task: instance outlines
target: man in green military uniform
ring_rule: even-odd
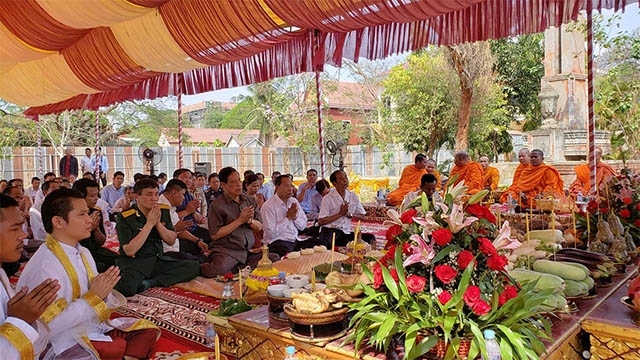
[[[96,263],[97,269],[100,273],[106,271],[109,267],[114,266],[118,254],[104,247],[106,241],[106,237],[103,222],[102,211],[96,205],[98,199],[99,185],[95,180],[81,178],[75,181],[73,185],[72,189],[80,192],[84,197],[89,209],[89,214],[92,219],[92,229],[90,237],[81,241],[80,244],[89,250]]]
[[[198,262],[189,260],[178,260],[163,255],[162,241],[172,246],[177,237],[172,224],[168,205],[158,205],[158,183],[150,179],[140,179],[134,186],[134,191],[137,195],[137,203],[130,209],[124,212],[117,218],[116,227],[120,244],[120,256],[116,262],[120,269],[121,279],[114,288],[126,296],[130,296],[154,286],[170,286],[176,283],[190,280],[196,277],[199,273],[200,268]]]

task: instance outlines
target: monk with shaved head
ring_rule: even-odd
[[[510,193],[513,199],[521,199],[521,205],[529,207],[533,205],[537,196],[541,194],[552,194],[557,197],[564,197],[564,184],[558,171],[553,167],[544,163],[544,153],[540,150],[536,149],[531,151],[529,155],[530,165],[523,169],[516,183],[513,183],[501,197],[501,202],[505,203]]]
[[[467,192],[469,194],[474,194],[483,189],[483,171],[481,165],[476,162],[471,161],[469,154],[465,151],[457,151],[454,156],[454,161],[455,165],[450,173],[447,186],[453,186],[462,181],[464,181],[464,185],[468,187]],[[458,176],[452,184],[452,181],[457,174]]]
[[[590,172],[589,164],[582,164],[575,167],[576,179],[571,183],[569,191],[572,195],[577,196],[578,192],[587,195],[591,189]],[[602,162],[603,150],[598,147],[595,149],[596,161],[596,182],[598,190],[601,187],[602,183],[607,181],[611,177],[617,175],[615,169],[609,164]]]

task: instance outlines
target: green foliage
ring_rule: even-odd
[[[243,129],[249,122],[249,114],[261,105],[256,103],[255,99],[251,97],[245,97],[241,102],[232,109],[223,115],[222,121],[220,123],[220,128],[239,129]],[[257,129],[257,124],[255,124],[251,129]]]
[[[541,79],[544,74],[544,60],[543,33],[537,34],[524,35],[514,38],[506,38],[490,41],[491,50],[495,58],[494,71],[497,76],[496,81],[502,86],[502,90],[506,97],[510,113],[524,115],[526,119],[525,130],[533,130],[539,127],[541,120],[540,105],[538,97]]]
[[[145,101],[139,102],[127,102],[120,105],[110,114],[111,118],[117,125],[119,134],[125,134],[129,137],[140,139],[140,142],[151,144],[157,144],[161,132],[176,139],[178,134],[178,124],[177,113],[173,104],[161,104],[157,102]],[[183,116],[183,127],[189,127],[190,125],[186,116]],[[185,142],[189,141],[188,136],[185,135]]]
[[[430,158],[441,146],[452,142],[455,129],[459,99],[458,80],[447,63],[444,53],[440,50],[430,49],[420,52],[414,53],[407,59],[407,63],[393,68],[390,72],[388,77],[383,83],[385,88],[384,95],[390,99],[391,107],[387,109],[385,115],[396,120],[385,130],[389,133],[395,134],[395,140],[403,144],[405,151],[416,151],[425,152]]]
[[[471,119],[471,130],[469,133],[469,148],[474,157],[487,156],[495,163],[499,154],[513,151],[513,146],[511,136],[507,131],[511,122],[511,118],[507,104],[506,97],[497,84],[490,84],[485,97],[479,97],[472,108]]]
[[[224,116],[228,111],[221,108],[221,107],[213,105],[207,105],[206,109],[203,123],[203,127],[208,128],[221,128],[223,120],[224,120]]]

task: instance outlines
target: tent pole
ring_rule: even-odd
[[[177,99],[178,103],[177,107],[178,127],[178,167],[183,168],[184,161],[183,160],[184,155],[183,152],[183,133],[182,110],[182,94],[183,90],[182,85],[182,76],[178,76],[178,90]]]
[[[596,196],[598,192],[598,187],[596,181],[596,168],[595,145],[595,129],[594,102],[594,87],[593,40],[593,1],[589,0],[587,3],[587,45],[588,67],[587,71],[588,95],[588,160],[590,172],[591,194]]]
[[[44,162],[44,158],[42,146],[41,123],[40,125],[39,115],[35,115],[36,126],[37,134],[37,143],[38,163],[38,167],[37,176],[42,179],[43,178]]]
[[[96,110],[95,115],[95,150],[94,152],[96,168],[94,176],[96,181],[100,186],[101,182],[101,166],[99,166],[101,163],[102,152],[100,150],[100,159],[98,156],[98,152],[100,148],[100,129],[99,110]]]
[[[321,178],[325,179],[325,163],[324,140],[323,122],[322,113],[322,92],[320,76],[320,71],[315,71],[315,75],[317,102],[317,116],[318,120],[319,142],[320,166]]]

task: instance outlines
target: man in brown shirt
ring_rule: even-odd
[[[254,253],[250,252],[255,242],[254,231],[262,231],[260,212],[256,210],[256,200],[242,193],[242,180],[238,171],[231,167],[226,167],[219,171],[219,178],[224,191],[222,196],[211,201],[208,214],[208,220],[209,230],[212,241],[210,247],[211,253],[206,263],[201,264],[201,276],[210,278],[230,272],[236,272],[241,268],[247,266],[255,268],[261,257],[261,252]],[[274,254],[269,254],[273,262],[280,258]]]

